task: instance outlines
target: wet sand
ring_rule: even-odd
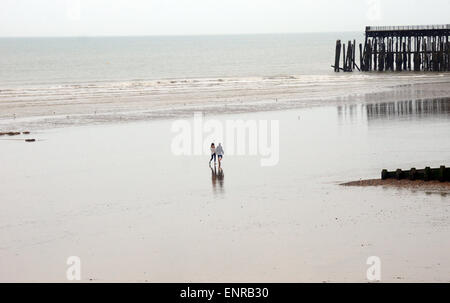
[[[0,282],[66,282],[66,261],[69,256],[79,256],[82,261],[82,281],[91,282],[366,282],[367,258],[375,255],[382,259],[382,282],[450,282],[450,198],[438,192],[389,187],[339,186],[347,180],[374,179],[384,167],[421,167],[448,164],[450,151],[450,121],[445,101],[427,103],[432,110],[402,110],[410,101],[393,104],[394,111],[376,110],[390,107],[377,102],[372,109],[365,104],[347,103],[334,106],[254,113],[208,115],[220,121],[231,119],[280,120],[280,163],[273,167],[261,167],[259,156],[225,156],[222,175],[220,179],[208,166],[209,157],[193,156],[177,157],[171,153],[172,119],[131,123],[43,129],[31,132],[36,143],[1,139],[0,180],[3,189],[0,207]]]
[[[38,130],[84,125],[113,124],[166,119],[173,119],[192,116],[194,112],[200,111],[209,115],[283,110],[324,106],[359,104],[445,98],[450,97],[450,73],[407,73],[393,74],[378,73],[356,74],[332,73],[327,75],[298,76],[263,78],[179,79],[152,81],[89,83],[84,84],[20,87],[0,87],[0,131],[15,131],[19,129]]]
[[[427,182],[420,180],[416,181],[404,180],[388,180],[374,179],[372,180],[365,180],[357,181],[341,184],[341,185],[345,186],[368,187],[376,187],[380,186],[384,187],[403,188],[414,190],[431,191],[439,192],[443,194],[450,194],[450,182],[429,181]]]

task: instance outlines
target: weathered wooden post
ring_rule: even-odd
[[[430,181],[431,179],[431,169],[430,167],[426,167],[425,169],[424,176],[424,180],[426,181]]]
[[[343,68],[345,72],[346,64],[346,47],[344,42],[343,47]]]
[[[440,182],[445,182],[446,180],[446,168],[445,166],[441,166],[439,170],[439,177],[438,177]]]
[[[420,51],[420,40],[417,36],[416,39],[416,46],[414,56],[414,71],[416,71],[416,72],[421,70],[421,66]]]
[[[367,51],[367,63],[368,71],[372,71],[372,44],[370,39],[368,44]]]
[[[435,37],[432,37],[431,42],[431,61],[432,69],[433,71],[437,71],[439,70],[438,65],[438,59],[437,42]]]
[[[373,70],[378,70],[378,59],[377,55],[378,51],[378,47],[377,38],[374,39],[373,52]]]
[[[379,63],[378,66],[379,71],[384,71],[385,67],[385,47],[384,38],[383,38],[380,45]]]
[[[402,48],[402,41],[401,43],[402,38],[401,37],[397,37],[396,42],[396,70],[398,71],[402,71],[402,64],[403,64],[401,48]]]
[[[335,62],[334,68],[335,72],[340,72],[340,62],[341,44],[341,40],[337,40],[336,45]]]
[[[360,69],[363,71],[365,71],[363,61],[363,54],[362,49],[362,45],[360,42],[359,46],[360,54]]]
[[[446,60],[444,61],[446,62],[445,67],[445,71],[450,71],[450,46],[448,42],[446,42],[445,45],[445,49],[444,51]]]
[[[408,68],[407,63],[408,63],[407,50],[407,44],[405,41],[403,44],[403,69],[405,72]]]
[[[356,40],[353,40],[352,51],[352,56],[353,66],[353,70],[357,69],[356,68]]]
[[[347,61],[347,66],[345,68],[347,72],[351,72],[352,70],[352,56],[353,52],[352,49],[352,45],[351,41],[348,41],[348,45],[347,58],[346,63]]]
[[[388,64],[387,69],[391,71],[395,70],[394,69],[394,61],[393,46],[393,42],[392,38],[388,38]]]
[[[412,57],[411,56],[412,51],[411,40],[412,40],[411,37],[408,37],[408,60],[407,58],[408,64],[408,71],[411,71],[412,67],[411,60]]]
[[[450,71],[450,45],[449,38],[447,35],[446,40],[447,56],[447,71]]]

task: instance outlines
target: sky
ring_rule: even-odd
[[[258,33],[287,33],[322,32],[363,31],[366,25],[403,25],[450,24],[450,0],[431,0],[427,1],[411,0],[0,0],[0,37],[85,36],[171,35],[251,34]]]

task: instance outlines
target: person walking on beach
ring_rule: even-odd
[[[211,165],[211,163],[214,158],[214,164],[216,164],[216,150],[215,145],[213,142],[211,145],[210,151],[211,149],[211,158],[209,162]]]
[[[224,151],[221,143],[220,142],[217,148],[216,147],[216,152],[219,163],[219,167],[220,165],[224,155]]]

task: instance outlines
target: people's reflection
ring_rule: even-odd
[[[218,192],[223,193],[224,191],[224,172],[220,164],[218,168],[217,167],[215,164],[214,167],[210,165],[211,173],[211,178],[212,182],[213,190],[216,194]],[[216,185],[218,184],[219,186]]]

